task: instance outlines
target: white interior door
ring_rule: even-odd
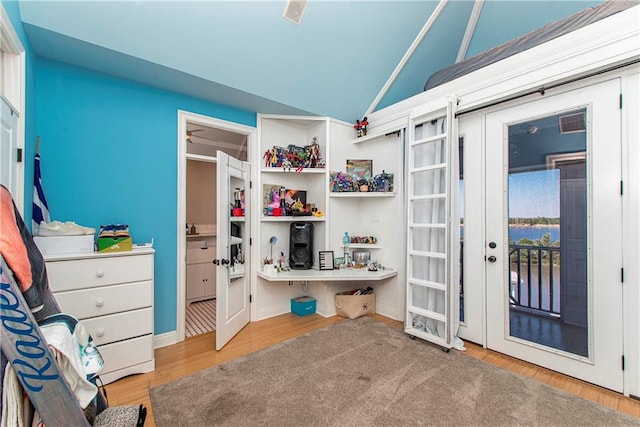
[[[486,198],[485,202],[486,234],[485,238],[487,346],[503,353],[618,391],[623,387],[622,355],[623,351],[621,221],[622,217],[620,111],[619,102],[620,84],[617,79],[556,95],[549,94],[537,100],[486,115]]]
[[[13,196],[18,194],[18,182],[17,151],[18,145],[17,134],[18,116],[13,111],[4,98],[0,97],[1,110],[0,113],[0,184],[5,185]]]
[[[216,286],[217,305],[216,320],[216,349],[219,350],[250,321],[250,277],[248,270],[250,265],[249,252],[249,222],[244,219],[250,217],[249,203],[250,199],[250,164],[231,157],[222,151],[217,151],[217,162],[218,201],[217,206],[217,256],[213,263],[217,265]]]
[[[446,105],[436,108],[425,107],[425,110],[412,114],[409,129],[410,133],[407,157],[408,178],[407,241],[407,312],[405,318],[405,332],[448,348],[454,347],[459,317],[459,210],[457,204],[458,172],[457,154],[458,150],[453,114],[453,102],[449,101]]]

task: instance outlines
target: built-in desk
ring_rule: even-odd
[[[326,317],[336,315],[335,298],[335,293],[351,290],[357,287],[362,288],[370,286],[377,288],[379,283],[382,288],[386,286],[384,280],[395,278],[398,274],[397,269],[391,268],[375,271],[369,271],[365,268],[345,268],[336,270],[294,270],[278,272],[270,272],[262,271],[258,272],[258,277],[272,283],[274,287],[280,288],[278,282],[291,286],[298,282],[302,285],[303,295],[312,296],[317,300],[317,314]]]
[[[314,269],[306,270],[294,270],[271,273],[262,271],[258,272],[258,276],[269,281],[322,281],[326,282],[331,281],[355,281],[359,280],[366,281],[377,281],[395,277],[398,272],[394,269],[387,269],[375,271],[369,271],[365,268],[346,268],[334,270],[318,270]]]

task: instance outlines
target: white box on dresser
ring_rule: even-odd
[[[154,256],[154,248],[140,248],[129,252],[60,254],[56,255],[45,255],[46,264],[50,287],[62,311],[79,318],[98,346],[105,362],[103,370],[100,375],[105,384],[131,374],[150,372],[155,366],[153,347]]]

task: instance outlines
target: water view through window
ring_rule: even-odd
[[[509,125],[508,225],[510,273],[507,279],[509,288],[510,336],[582,356],[588,356],[587,281],[587,210],[585,110],[579,110],[515,124]],[[582,125],[563,132],[562,119],[568,115],[583,121]]]

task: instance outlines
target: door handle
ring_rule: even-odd
[[[488,245],[490,248],[495,249],[497,245],[496,244],[495,242],[490,242]]]
[[[228,259],[222,259],[221,262],[222,265],[226,265],[230,263],[230,260]]]
[[[495,263],[497,259],[496,257],[492,255],[492,256],[487,257],[487,261],[489,261],[491,263]]]
[[[218,259],[214,259],[213,261],[212,259],[212,263],[216,265],[220,265],[220,261]]]

